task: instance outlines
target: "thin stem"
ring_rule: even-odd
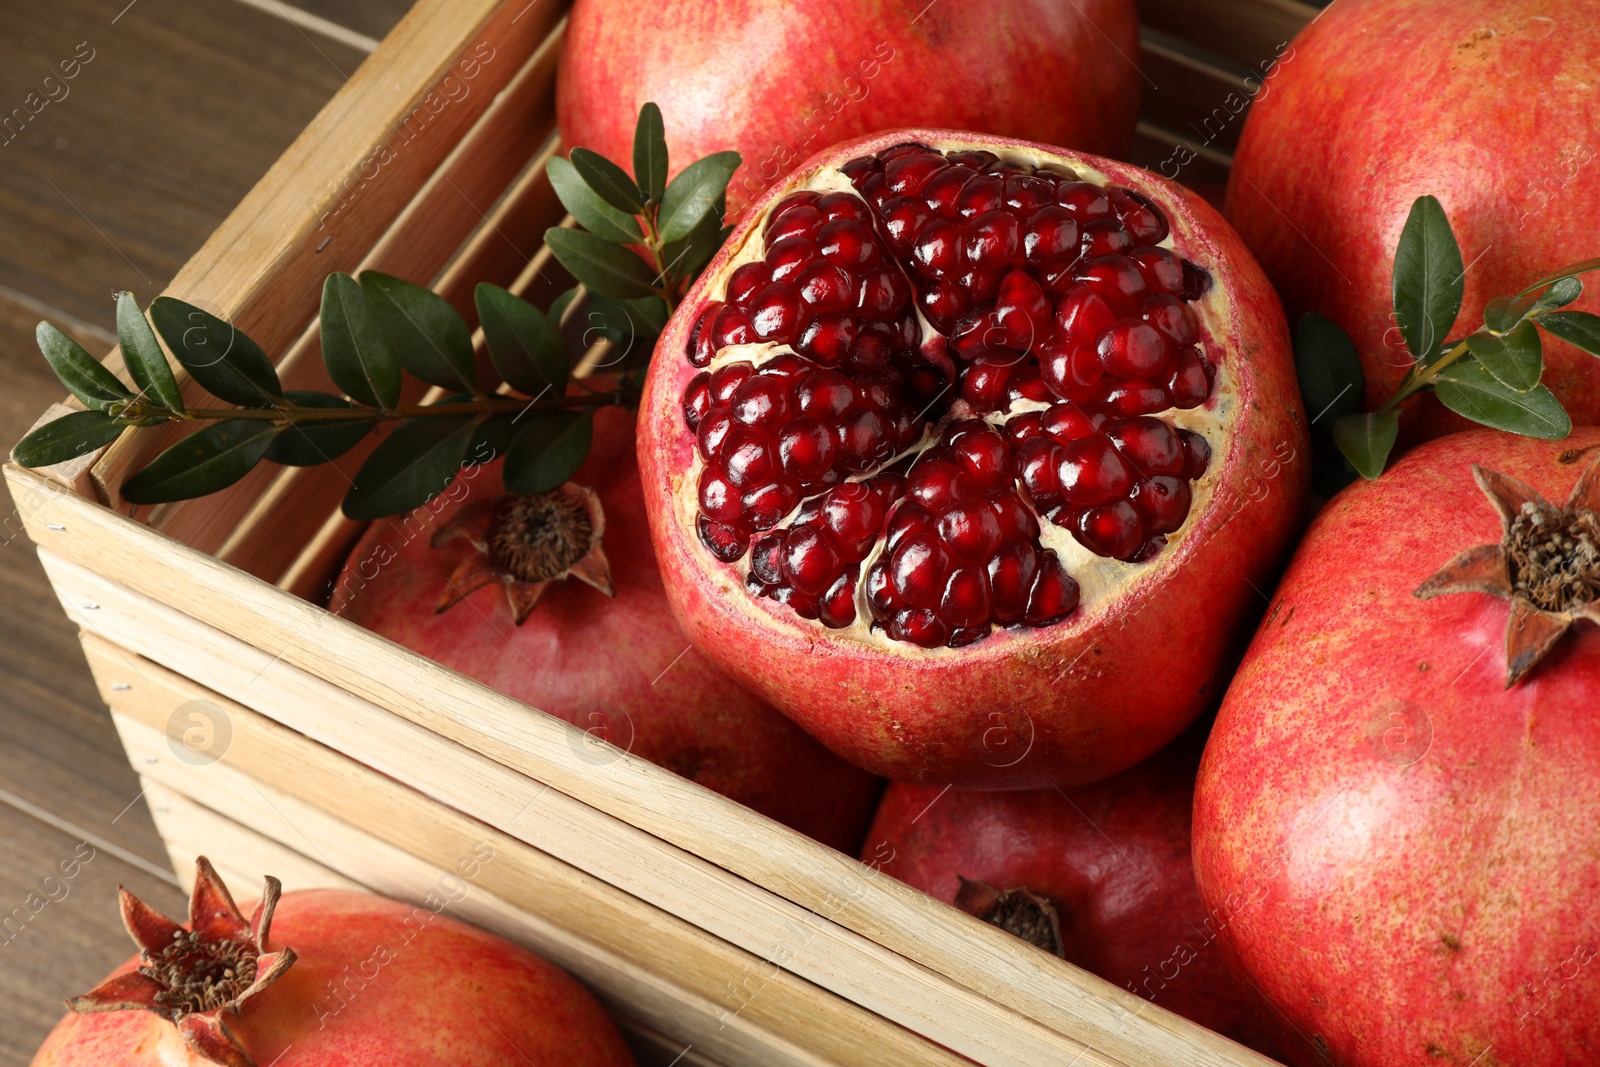
[[[660,239],[658,224],[658,206],[649,206],[643,216],[646,227],[646,246],[650,252],[653,265],[662,284],[658,291],[666,305],[669,317],[674,311],[676,306],[672,283],[662,258],[663,244]]]
[[[1462,340],[1437,360],[1416,372],[1416,376],[1401,386],[1378,411],[1382,412],[1392,410],[1399,404],[1432,383],[1439,373],[1468,351],[1467,341]]]

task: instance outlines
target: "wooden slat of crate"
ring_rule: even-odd
[[[180,675],[141,658],[131,670],[127,651],[85,634],[85,651],[132,760],[145,776],[193,797],[348,874],[364,855],[358,849],[332,853],[322,847],[323,835],[340,836],[347,825],[380,843],[378,857],[411,856],[447,870],[478,841],[488,841],[497,855],[473,883],[495,896],[694,994],[709,1018],[754,1029],[751,1050],[799,1064],[825,1061],[895,1062],[908,1058],[949,1067],[961,1061],[894,1025],[791,975],[767,971],[757,958],[505,834],[501,834]],[[187,728],[187,719],[169,728],[173,710],[202,701],[230,724],[231,740],[218,761],[196,766],[174,757],[167,732]],[[762,995],[744,1006],[730,993],[739,974],[762,972]],[[524,804],[532,810],[540,790],[533,790]]]
[[[1136,0],[1141,25],[1188,42],[1232,60],[1251,70],[1260,71],[1260,64],[1278,55],[1278,49],[1319,13],[1320,7],[1294,0]]]
[[[582,733],[344,623],[105,511],[68,498],[49,498],[29,528],[51,551],[43,554],[57,586],[120,599],[127,632],[117,639],[228,693],[384,770],[397,753],[369,753],[376,730],[404,732],[401,721],[367,702],[375,699],[407,721],[565,791],[608,814],[692,851],[854,931],[995,1002],[1129,1063],[1264,1064],[1269,1061],[1085,973],[1054,960],[889,879],[872,879],[860,865],[663,771],[626,756],[599,766],[582,759]],[[932,1005],[931,994],[886,1002],[882,988],[861,989],[860,963],[843,968],[832,957],[803,961],[819,970],[803,974],[969,1055],[959,1041],[986,1040],[950,1004]],[[718,932],[731,918],[698,894],[662,905]],[[81,559],[120,575],[133,587],[185,606],[186,616],[57,558],[55,553]],[[622,836],[605,849],[577,850],[635,855],[651,846]],[[267,708],[249,688],[291,686]],[[861,947],[834,932],[829,951],[859,952]],[[488,822],[495,797],[465,803]],[[209,620],[250,638],[246,644],[196,620]],[[608,862],[604,856],[562,856],[577,865]],[[412,782],[428,792],[460,783]],[[314,721],[295,723],[292,718],[315,705]],[[860,897],[841,911],[838,890]],[[638,874],[631,869],[604,875],[615,882]],[[749,933],[721,935],[750,948]],[[313,676],[332,676],[339,684],[317,687]],[[775,929],[777,924],[756,916],[754,929]],[[361,722],[347,737],[332,734]],[[47,532],[47,520],[65,529]]]

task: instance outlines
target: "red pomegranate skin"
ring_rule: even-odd
[[[1215,699],[1241,627],[1265,604],[1252,587],[1269,588],[1307,499],[1308,446],[1281,305],[1251,256],[1217,212],[1191,191],[1130,165],[1024,142],[939,130],[896,130],[837,145],[818,155],[754,206],[673,316],[656,351],[681,354],[714,280],[763,219],[763,212],[819,169],[908,141],[1047,152],[1151,198],[1166,211],[1179,252],[1224,282],[1232,335],[1208,339],[1229,348],[1242,413],[1212,448],[1218,491],[1190,513],[1193,532],[1158,555],[1125,591],[1048,628],[999,630],[971,647],[930,651],[898,643],[891,649],[838,636],[769,599],[750,597],[735,571],[714,561],[673,502],[696,491],[690,472],[697,440],[683,421],[680,398],[697,369],[683,358],[654,359],[641,402],[639,454],[654,543],[674,610],[697,648],[847,759],[891,779],[968,788],[1022,789],[1087,784],[1127,769],[1169,743]]]
[[[283,976],[253,998],[229,1024],[258,1065],[280,1067],[502,1067],[632,1067],[634,1060],[615,1026],[591,994],[556,966],[516,945],[422,906],[344,890],[307,890],[283,894],[271,926],[271,947],[290,946],[299,957]],[[33,1067],[203,1067],[210,1063],[186,1049],[171,1021],[146,1010],[68,1016],[53,1029],[33,1061]],[[115,973],[134,970],[139,958],[134,956]]]
[[[593,450],[571,481],[597,492],[605,514],[604,544],[616,593],[614,600],[572,578],[553,584],[521,627],[516,625],[500,585],[484,586],[444,613],[434,614],[435,604],[454,566],[472,549],[463,541],[430,548],[431,532],[463,504],[502,492],[497,464],[463,474],[464,491],[432,513],[431,504],[406,517],[373,523],[352,552],[329,605],[335,612],[452,668],[844,851],[853,852],[870,817],[881,783],[831,753],[696,652],[673,618],[650,545],[639,471],[634,459],[634,414],[616,406],[596,410]]]
[[[1524,481],[1559,505],[1600,448],[1600,429],[1578,429],[1567,441],[1541,442],[1484,430],[1419,445],[1376,482],[1357,484],[1333,499],[1308,532],[1222,705],[1201,765],[1195,802],[1194,853],[1199,887],[1223,947],[1300,1035],[1288,1047],[1293,1063],[1369,1067],[1433,1067],[1444,1063],[1536,1067],[1594,1063],[1600,1055],[1600,936],[1592,912],[1600,886],[1600,719],[1600,630],[1581,623],[1515,688],[1505,690],[1507,601],[1475,593],[1416,600],[1411,591],[1464,549],[1500,540],[1500,520],[1470,475],[1473,462]]]
[[[865,843],[863,860],[946,903],[954,903],[962,879],[986,882],[1000,891],[1022,888],[1050,900],[1060,915],[1065,958],[1103,978],[1223,1034],[1270,1053],[1269,1040],[1254,1003],[1232,977],[1204,924],[1205,911],[1194,883],[1189,837],[1194,776],[1205,733],[1191,729],[1176,743],[1132,769],[1096,784],[1063,791],[962,791],[895,783],[887,789]]]
[[[1600,254],[1592,223],[1600,210],[1600,58],[1600,23],[1587,0],[1342,0],[1319,15],[1284,55],[1244,127],[1228,185],[1225,212],[1281,293],[1291,321],[1307,310],[1328,315],[1352,336],[1366,373],[1366,407],[1372,409],[1393,394],[1411,360],[1392,317],[1392,263],[1401,230],[1416,196],[1435,195],[1448,214],[1466,264],[1464,304],[1452,337],[1478,326],[1487,300],[1515,292],[1561,266]],[[1544,379],[1580,425],[1600,421],[1600,374],[1593,357],[1546,333]],[[1401,428],[1405,440],[1422,440],[1470,426],[1429,396],[1411,404]],[[1592,288],[1573,308],[1600,313],[1600,290]]]
[[[714,152],[736,148],[744,160],[729,186],[729,215],[736,215],[808,156],[834,142],[900,126],[977,129],[1115,156],[1125,155],[1132,141],[1141,87],[1136,14],[1131,0],[939,0],[876,0],[824,5],[799,5],[778,0],[702,0],[676,5],[644,5],[613,0],[579,0],[572,9],[557,84],[558,119],[565,144],[587,147],[617,161],[629,160],[639,108],[649,100],[661,105],[673,171]]]

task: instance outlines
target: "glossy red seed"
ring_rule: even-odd
[[[963,434],[948,446],[968,477],[973,492],[986,493],[1010,483],[1011,451],[1009,444],[1001,433],[986,426],[984,429]]]
[[[940,514],[936,525],[940,536],[953,555],[960,559],[977,562],[986,559],[1000,543],[1002,533],[998,518],[986,499],[969,499],[955,503]]]
[[[820,201],[820,193],[809,190],[803,190],[792,193],[781,201],[773,211],[768,221],[769,225],[775,220],[790,211],[803,207],[814,207]]]
[[[894,347],[893,331],[884,322],[864,322],[860,332],[850,345],[847,366],[852,374],[858,374],[880,371],[887,367],[893,355]]]
[[[1175,430],[1162,420],[1148,416],[1113,419],[1104,426],[1104,432],[1142,478],[1157,475],[1178,475],[1184,471],[1187,461],[1182,442]]]
[[[938,173],[924,187],[921,194],[921,200],[932,214],[945,218],[952,219],[960,217],[958,207],[960,193],[969,180],[977,176],[977,171],[969,167],[956,165]]]
[[[748,308],[751,327],[757,340],[781,344],[790,343],[797,329],[803,313],[801,298],[799,292],[788,284],[774,283],[764,288],[753,298]]]
[[[956,322],[969,310],[970,304],[962,290],[952,281],[936,281],[918,293],[918,306],[927,320],[942,333],[949,333],[954,327]]]
[[[1096,351],[1093,345],[1064,341],[1057,337],[1045,342],[1039,352],[1041,380],[1050,393],[1059,398],[1082,402],[1091,398],[1095,385],[1104,374]]]
[[[712,553],[715,558],[725,563],[733,563],[743,556],[747,548],[749,534],[740,526],[721,523],[712,520],[703,514],[697,518],[697,532],[702,542]]]
[[[785,473],[790,477],[804,484],[813,483],[832,467],[835,459],[837,446],[830,428],[817,420],[803,417],[788,422],[778,431],[777,440],[778,454]]]
[[[730,275],[727,285],[727,296],[730,303],[748,307],[750,301],[757,293],[771,282],[771,272],[764,262],[759,261],[743,264]]]
[[[1004,205],[1019,218],[1026,218],[1041,208],[1054,205],[1056,189],[1054,183],[1032,175],[1010,174],[1004,180]]]
[[[1023,270],[1010,270],[1001,279],[994,313],[995,319],[1004,335],[1006,346],[1020,351],[1027,351],[1050,336],[1053,328],[1051,302],[1035,279]]]
[[[729,431],[720,462],[729,482],[742,492],[769,484],[780,473],[772,438],[763,431],[736,423]]]
[[[855,568],[846,569],[820,599],[817,618],[827,627],[837,629],[849,626],[856,620],[857,614],[855,601],[856,579]]]
[[[737,361],[724,365],[710,374],[708,385],[713,404],[729,404],[738,390],[754,373],[755,369],[752,363],[745,361]]]
[[[1022,248],[1027,262],[1039,267],[1050,268],[1067,264],[1078,257],[1080,233],[1077,221],[1066,209],[1059,206],[1047,206],[1029,216],[1022,229]]]
[[[773,428],[789,419],[793,405],[787,383],[781,379],[764,375],[756,375],[747,379],[734,394],[730,402],[730,410],[736,420],[747,425]]]
[[[821,258],[816,242],[807,237],[794,237],[769,246],[765,259],[773,281],[787,282],[794,278],[806,267]]]
[[[817,527],[805,526],[792,529],[786,536],[783,567],[785,577],[797,590],[812,596],[820,596],[836,581],[842,566],[842,561],[830,537]]]
[[[1031,542],[1038,535],[1039,527],[1034,515],[1014,489],[1009,488],[991,494],[987,501],[1000,524],[1001,542],[1008,543],[1016,541]]]
[[[854,219],[846,218],[827,222],[817,234],[817,245],[823,257],[851,271],[859,271],[876,265],[883,259],[878,245],[871,232],[865,225]]]
[[[919,194],[929,179],[949,165],[942,155],[930,153],[925,155],[905,155],[885,163],[884,176],[889,190],[896,196],[913,196]]]
[[[983,170],[998,159],[995,154],[984,150],[962,150],[948,154],[949,160],[953,163],[973,169],[975,173]]]
[[[910,253],[915,236],[932,216],[932,212],[922,200],[910,197],[898,197],[885,203],[882,210],[883,228],[885,232],[887,245],[892,253],[899,257],[904,257]]]
[[[1070,182],[1058,186],[1056,202],[1067,209],[1081,224],[1097,219],[1112,217],[1114,213],[1110,199],[1102,187],[1087,182]]]
[[[1005,273],[1004,266],[990,270],[974,269],[963,272],[955,277],[956,284],[964,289],[971,300],[975,302],[986,302],[994,299],[998,294],[999,284]]]
[[[857,291],[856,306],[862,315],[870,319],[883,320],[895,319],[910,301],[911,295],[910,287],[897,267],[871,269],[861,277]]]
[[[1008,388],[1008,401],[1014,406],[1023,401],[1047,403],[1054,398],[1042,379],[1038,367],[1030,362],[1020,366],[1013,376]]]
[[[709,463],[718,462],[725,448],[728,433],[736,424],[728,407],[712,407],[701,421],[697,431],[697,448],[703,459]]]
[[[1103,297],[1092,288],[1085,285],[1074,285],[1058,305],[1055,318],[1057,332],[1061,337],[1078,344],[1095,344],[1100,336],[1117,318]]]
[[[1128,416],[1153,413],[1172,407],[1171,400],[1163,385],[1151,382],[1123,381],[1110,378],[1103,386],[1095,402],[1101,408],[1115,415]]]
[[[882,530],[886,513],[885,505],[876,492],[862,482],[846,482],[828,491],[822,507],[821,520],[846,560],[858,561],[866,555]]]
[[[878,499],[886,514],[904,494],[905,478],[901,475],[890,471],[877,476],[866,483]]]
[[[980,356],[971,362],[963,379],[961,396],[975,411],[998,411],[1006,402],[1008,386],[1018,359],[1017,353],[1003,352],[998,354]]]
[[[928,154],[934,152],[930,147],[919,142],[907,141],[879,151],[877,157],[881,163],[885,165],[891,160],[907,155]]]
[[[937,608],[942,593],[950,563],[949,555],[938,538],[931,531],[919,530],[907,534],[894,549],[890,559],[890,578],[898,602],[908,607]]]
[[[866,577],[866,591],[869,608],[875,619],[881,623],[889,620],[896,611],[895,602],[896,594],[890,581],[888,559],[885,557],[880,559],[869,568]]]
[[[1183,291],[1180,295],[1186,300],[1192,301],[1197,300],[1207,292],[1211,283],[1210,275],[1206,270],[1187,260],[1184,260],[1184,286]]]
[[[872,174],[860,184],[858,190],[868,203],[875,208],[881,208],[882,204],[894,196],[889,190],[882,174]]]
[[[1024,616],[1025,622],[1037,628],[1061,621],[1077,608],[1079,593],[1077,583],[1062,570],[1053,552],[1045,552],[1040,557]]]
[[[840,170],[851,180],[852,184],[858,185],[869,176],[875,173],[881,173],[883,166],[882,160],[875,156],[867,156],[854,158],[841,166]]]
[[[1097,345],[1097,353],[1101,364],[1107,374],[1124,379],[1148,380],[1160,376],[1169,365],[1167,344],[1158,330],[1138,319],[1124,318],[1114,323],[1102,333]]]
[[[817,312],[844,312],[854,307],[856,282],[845,269],[831,262],[819,261],[807,266],[794,277],[794,285],[805,303]]]
[[[1017,257],[1021,241],[1021,229],[1015,217],[1003,210],[994,210],[971,218],[964,226],[962,248],[965,263],[978,270],[995,270],[1007,266]]]
[[[1027,608],[1037,569],[1037,552],[1031,544],[1016,542],[1003,546],[986,564],[992,611],[999,625],[1011,625],[1021,620]]]
[[[682,403],[685,421],[690,430],[697,430],[706,413],[710,410],[711,402],[708,373],[700,372],[693,377],[685,390]]]
[[[1080,250],[1082,256],[1086,259],[1112,254],[1123,254],[1129,252],[1133,246],[1132,238],[1116,219],[1102,219],[1087,223],[1082,227]]]
[[[1147,534],[1164,534],[1174,532],[1182,526],[1191,505],[1191,491],[1188,483],[1180,478],[1168,475],[1160,475],[1142,481],[1136,485],[1130,499],[1139,513]]]
[[[1079,283],[1085,285],[1102,297],[1115,315],[1120,318],[1137,315],[1139,304],[1148,288],[1137,266],[1125,256],[1105,255],[1090,259],[1080,267],[1074,279]]]
[[[1099,435],[1076,440],[1064,446],[1057,453],[1056,475],[1066,502],[1078,507],[1087,507],[1124,497],[1131,487],[1133,476],[1127,463],[1107,439]]]
[[[711,327],[717,314],[723,306],[720,302],[711,302],[697,319],[691,331],[687,348],[687,353],[690,363],[697,367],[707,366],[715,356],[716,347],[712,337]]]
[[[857,400],[857,394],[849,378],[834,369],[817,368],[798,380],[794,391],[799,412],[812,418],[831,423]]]
[[[1167,293],[1154,293],[1145,297],[1141,303],[1140,317],[1160,331],[1175,346],[1181,347],[1193,344],[1198,336],[1197,323],[1193,313],[1184,302],[1177,297]]]
[[[1211,383],[1202,359],[1193,347],[1188,347],[1179,352],[1166,383],[1166,390],[1173,406],[1182,409],[1195,407],[1203,403],[1210,394]]]
[[[726,305],[721,310],[712,324],[712,339],[718,350],[729,345],[751,343],[757,340],[748,311],[733,305]]]
[[[1211,447],[1204,437],[1193,431],[1181,428],[1178,433],[1182,441],[1187,459],[1184,475],[1190,481],[1197,479],[1207,470],[1212,454]]]
[[[1090,508],[1081,515],[1073,532],[1081,544],[1100,555],[1129,561],[1144,544],[1144,528],[1136,509],[1127,500],[1117,500]]]
[[[1042,435],[1028,440],[1017,449],[1015,462],[1017,475],[1033,500],[1044,507],[1057,502],[1061,499],[1061,485],[1059,480],[1057,459],[1061,448],[1050,438]]]
[[[1075,404],[1056,404],[1040,415],[1040,429],[1058,443],[1065,445],[1082,438],[1091,436],[1098,432],[1089,415]]]
[[[820,211],[809,205],[799,205],[774,216],[767,230],[766,237],[769,244],[793,237],[812,237],[825,221]]]
[[[781,478],[774,482],[745,492],[740,501],[745,520],[757,530],[771,529],[794,509],[799,500],[799,490],[791,480]]]
[[[813,370],[814,365],[798,356],[791,353],[780,353],[763,363],[758,373],[788,380],[796,380]]]
[[[940,448],[924,454],[908,473],[906,493],[908,498],[934,511],[939,511],[965,496],[971,491],[970,481],[955,458]]]
[[[870,225],[873,217],[872,211],[862,199],[845,192],[836,192],[823,195],[816,202],[816,207],[828,221],[844,218],[849,218]]]
[[[885,439],[886,426],[881,415],[867,407],[846,416],[835,428],[835,436],[839,451],[839,461],[851,470],[864,470],[889,459],[892,454],[892,445]]]
[[[762,585],[777,585],[785,580],[782,571],[782,563],[784,551],[784,536],[782,532],[767,533],[755,540],[750,549],[751,576],[757,579]]]
[[[802,355],[825,365],[840,363],[848,356],[850,344],[854,340],[859,327],[855,317],[844,312],[818,313],[807,320],[794,344],[796,351]]]
[[[1129,257],[1140,270],[1150,290],[1172,294],[1181,292],[1183,284],[1183,269],[1180,259],[1166,248],[1142,247],[1129,253]]]
[[[1025,441],[1041,433],[1040,422],[1041,412],[1033,411],[1014,416],[1005,423],[1004,432],[1014,449],[1019,446]]]
[[[955,277],[961,266],[961,250],[963,231],[962,225],[954,221],[936,218],[923,226],[914,240],[911,257],[917,271],[930,279],[939,280]]]
[[[889,624],[888,631],[891,637],[929,649],[946,646],[950,637],[950,627],[931,609],[908,609],[897,613]]]
[[[965,360],[971,360],[1004,346],[1004,336],[992,309],[975,309],[961,318],[949,335],[949,348],[958,356]]]
[[[957,199],[957,211],[959,216],[966,219],[972,219],[987,213],[1002,210],[1004,206],[1003,180],[998,177],[983,175],[970,179],[963,187]]]
[[[733,522],[741,516],[740,493],[717,468],[709,465],[702,469],[698,484],[697,495],[700,512],[707,517],[722,522]]]
[[[954,569],[947,580],[941,596],[938,613],[942,620],[954,628],[975,628],[989,621],[991,609],[989,588],[985,573],[981,566],[967,566]]]
[[[920,505],[908,500],[902,500],[891,514],[887,531],[885,550],[889,553],[894,552],[905,538],[914,532],[930,530],[934,521],[932,513]]]
[[[1165,239],[1169,232],[1169,227],[1163,212],[1145,196],[1126,189],[1114,188],[1107,192],[1117,215],[1136,243],[1142,245],[1154,245]]]

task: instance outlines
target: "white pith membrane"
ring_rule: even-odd
[[[1072,532],[1041,515],[1018,479],[1011,481],[1024,504],[1038,517],[1038,545],[1055,553],[1064,571],[1078,584],[1078,607],[1066,618],[1044,628],[1069,627],[1095,616],[1105,604],[1125,598],[1169,556],[1179,554],[1215,495],[1225,461],[1229,435],[1239,408],[1238,384],[1229,363],[1239,355],[1225,341],[1233,335],[1228,301],[1209,264],[1192,260],[1213,277],[1199,298],[1185,301],[1199,328],[1195,345],[1203,350],[1215,373],[1210,394],[1199,406],[1183,409],[1174,407],[1148,413],[1173,428],[1197,432],[1211,447],[1211,461],[1199,477],[1188,482],[1192,499],[1185,520],[1153,557],[1135,563],[1097,554],[1081,543]],[[749,609],[833,635],[831,639],[853,641],[892,654],[954,654],[991,645],[1010,631],[1027,632],[1033,626],[991,624],[988,637],[962,647],[931,648],[892,638],[874,620],[867,593],[867,575],[886,550],[892,507],[875,544],[856,567],[855,622],[835,629],[748,589],[752,551],[730,564],[717,559],[695,531],[701,513],[695,488],[706,463],[696,447],[692,459],[673,497],[680,523],[710,572],[738,580],[739,591],[724,587],[725,596],[749,598]],[[767,252],[765,233],[770,217],[796,192],[843,193],[863,202],[881,227],[878,213],[839,168],[843,162],[794,177],[758,217],[745,221],[730,256],[696,308],[728,300],[728,283],[739,266],[764,260]],[[1128,183],[1118,183],[1079,159],[977,142],[933,140],[917,142],[939,153],[978,151],[1033,168],[1067,169],[1084,181],[1106,188],[1118,187],[1146,195],[1167,219],[1169,233],[1154,246],[1179,254],[1176,240],[1189,226],[1164,201]],[[1048,410],[1056,401],[1015,400],[999,411],[978,413],[959,397],[937,421],[925,424],[921,440],[874,468],[844,476],[839,482],[865,482],[938,444],[950,424],[979,417],[998,430],[1023,413]],[[701,370],[709,373],[742,360],[753,364],[757,370],[779,354],[799,355],[792,344],[759,343],[725,345]],[[807,503],[827,493],[826,488],[804,497],[770,531],[756,531],[752,545],[765,533],[789,530]],[[925,318],[914,295],[909,307],[917,322],[920,349],[941,333]],[[904,277],[915,295],[919,281],[886,246],[884,260]],[[663,353],[664,358],[686,359],[682,352]],[[1052,311],[1062,294],[1050,292]],[[952,352],[949,358],[961,369],[963,360]]]

